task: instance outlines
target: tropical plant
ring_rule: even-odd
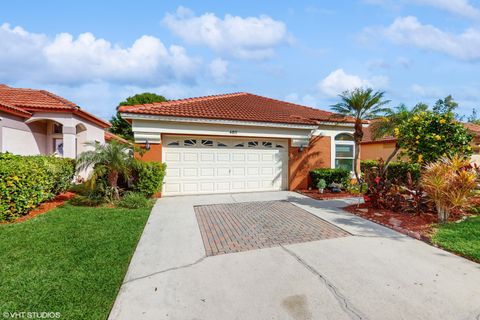
[[[373,140],[376,140],[385,137],[393,137],[397,136],[398,132],[398,128],[415,114],[421,112],[428,110],[428,105],[420,103],[410,109],[404,104],[399,105],[393,110],[388,110],[385,116],[375,120],[370,126],[371,131]],[[391,154],[385,160],[383,169],[385,170],[388,168],[390,163],[398,153],[400,150],[400,145],[397,138],[395,145],[395,147]],[[386,172],[382,172],[383,175]]]
[[[163,102],[168,101],[165,97],[154,93],[142,93],[129,97],[123,101],[118,104],[116,116],[115,114],[110,120],[111,126],[109,131],[124,138],[128,140],[133,140],[133,134],[131,126],[129,122],[122,118],[120,112],[118,112],[118,106],[125,106],[158,102]]]
[[[323,191],[327,185],[325,180],[323,179],[319,179],[316,186],[317,186],[318,190],[322,193],[323,193]]]
[[[131,192],[127,192],[123,195],[122,199],[117,202],[117,205],[120,207],[130,209],[135,209],[144,208],[148,206],[151,200],[146,197],[141,193]]]
[[[363,125],[365,120],[373,119],[390,112],[389,108],[385,107],[391,100],[384,100],[384,92],[380,91],[375,92],[370,88],[357,88],[350,91],[346,91],[339,95],[341,101],[330,108],[341,115],[353,117],[355,120],[354,143],[355,141],[354,168],[355,178],[360,182],[360,189],[363,182],[360,177],[358,170],[359,152],[359,145],[363,138]]]
[[[422,111],[416,113],[401,124],[396,131],[396,135],[398,146],[402,149],[401,154],[408,156],[412,162],[423,163],[428,163],[433,162],[442,157],[452,157],[458,154],[464,156],[470,156],[472,152],[470,144],[472,137],[460,122],[456,121],[455,116],[452,112],[440,113],[433,111]]]
[[[445,157],[431,163],[426,166],[421,178],[421,184],[431,200],[435,203],[439,221],[443,223],[447,221],[452,210],[457,209],[464,209],[468,207],[469,203],[469,197],[476,186],[477,173],[475,169],[466,158],[459,156],[455,156],[451,158]]]
[[[90,175],[89,184],[93,189],[98,180],[102,178],[106,178],[107,186],[106,194],[114,200],[119,200],[119,189],[118,185],[119,177],[121,174],[126,180],[130,175],[133,160],[133,148],[129,145],[120,143],[116,141],[112,141],[111,143],[105,144],[101,144],[97,142],[87,142],[86,145],[94,149],[83,152],[77,160],[77,171],[88,170],[93,169]]]

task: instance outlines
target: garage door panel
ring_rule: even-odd
[[[230,159],[231,154],[230,153],[221,152],[217,153],[217,162],[230,162],[231,157]]]
[[[233,167],[232,170],[232,176],[235,177],[240,177],[245,176],[246,172],[244,167]]]
[[[188,178],[194,177],[198,177],[198,169],[196,168],[184,168],[183,171],[183,177]]]
[[[244,162],[245,160],[245,154],[241,153],[238,153],[236,152],[232,154],[232,161],[239,162]]]
[[[200,194],[238,192],[280,190],[286,186],[287,158],[286,150],[275,147],[279,144],[286,146],[286,142],[274,141],[260,141],[256,144],[248,143],[249,139],[222,139],[221,144],[216,140],[209,137],[209,143],[201,143],[208,138],[197,137],[193,138],[189,137],[175,138],[166,136],[164,142],[163,157],[167,163],[167,167],[163,195]],[[180,141],[179,145],[173,144],[169,145],[173,140]]]
[[[217,176],[220,177],[229,177],[231,172],[231,169],[227,167],[228,168],[217,168]]]
[[[208,161],[209,162],[214,162],[215,156],[215,154],[211,152],[207,153],[208,152],[202,152],[200,155],[200,161],[204,162]]]
[[[215,168],[210,168],[206,167],[208,168],[200,168],[200,176],[203,178],[214,178],[215,176]]]
[[[181,156],[180,152],[166,152],[165,160],[170,162],[179,161],[180,161],[181,157]]]

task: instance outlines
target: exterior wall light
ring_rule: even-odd
[[[148,152],[149,151],[151,147],[149,142],[148,139],[146,139],[145,148]]]

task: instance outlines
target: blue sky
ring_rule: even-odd
[[[464,0],[422,0],[282,1],[75,1],[17,1],[4,2],[0,6],[0,82],[17,87],[43,88],[70,99],[86,110],[108,119],[118,103],[130,95],[146,91],[155,92],[171,99],[231,92],[244,91],[325,109],[337,101],[337,93],[358,86],[370,86],[378,90],[384,90],[394,106],[400,103],[411,105],[420,102],[430,103],[451,93],[460,104],[460,113],[467,115],[480,106],[480,2]]]

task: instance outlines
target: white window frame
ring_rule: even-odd
[[[336,137],[343,134],[346,134],[353,137],[354,136],[350,133],[346,132],[341,132],[333,136],[333,153],[332,151],[333,156],[332,167],[337,169],[336,164],[336,160],[339,159],[351,159],[352,161],[352,169],[350,172],[354,172],[355,161],[354,163],[355,155],[355,143],[354,141],[336,140]],[[347,145],[352,146],[352,157],[337,157],[336,154],[336,146],[339,145]]]

